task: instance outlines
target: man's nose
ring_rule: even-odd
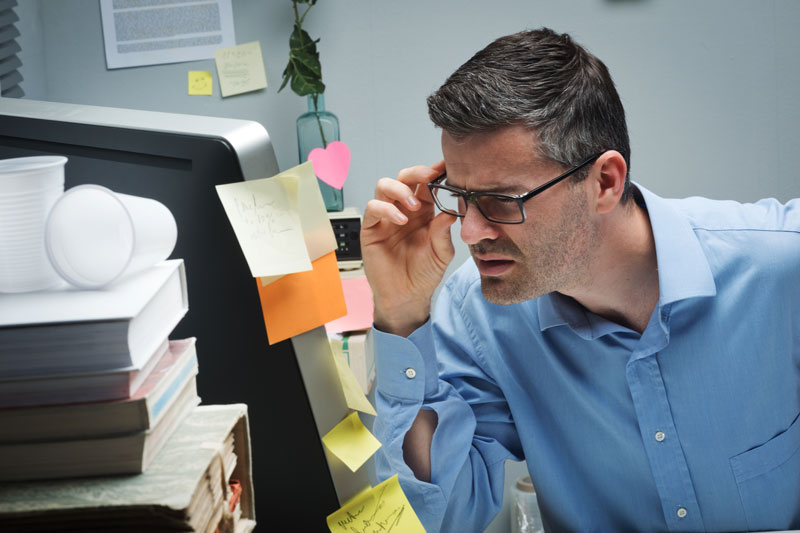
[[[499,234],[497,224],[488,221],[480,212],[476,206],[473,204],[468,206],[465,215],[461,219],[461,226],[460,235],[463,242],[468,245],[472,245],[484,240],[493,240],[497,238]]]

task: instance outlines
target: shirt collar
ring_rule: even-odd
[[[658,307],[684,299],[695,297],[713,296],[717,293],[712,272],[702,248],[688,220],[674,209],[668,202],[638,184],[634,183],[647,209],[655,241],[660,293]],[[540,330],[561,325],[568,325],[579,334],[592,338],[612,332],[613,327],[610,322],[601,326],[604,321],[594,321],[589,314],[573,299],[555,292],[541,296],[537,300]]]
[[[668,201],[656,195],[638,184],[634,184],[641,194],[647,208],[655,241],[659,278],[659,287],[660,291],[659,306],[689,298],[711,296],[716,295],[716,287],[713,275],[707,258],[688,219],[673,208]]]

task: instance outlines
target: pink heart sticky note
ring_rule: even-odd
[[[308,160],[312,161],[313,168],[317,177],[329,185],[337,189],[341,189],[347,178],[351,156],[350,151],[346,144],[340,141],[335,141],[328,144],[326,149],[316,148],[311,151],[308,156]]]

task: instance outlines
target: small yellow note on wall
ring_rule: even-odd
[[[188,71],[188,95],[213,95],[213,78],[210,72],[202,71]]]
[[[382,445],[363,424],[355,411],[354,411],[327,433],[322,439],[325,446],[354,472],[360,468]]]
[[[362,492],[349,501],[340,509],[327,517],[327,523],[331,533],[363,533],[377,531],[382,531],[396,533],[425,533],[425,530],[402,490],[397,474],[370,490]]]

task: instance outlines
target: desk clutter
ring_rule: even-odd
[[[196,338],[168,340],[189,309],[184,260],[167,260],[176,242],[176,222],[167,208],[154,200],[115,193],[99,186],[84,185],[63,192],[64,156],[0,160],[0,213],[12,212],[18,223],[4,226],[0,236],[0,334],[0,530],[32,531],[73,529],[238,532],[253,530],[255,523],[249,430],[246,405],[198,406]]]
[[[189,309],[184,261],[170,259],[114,282],[100,291],[63,286],[54,289],[0,296],[0,488],[0,530],[30,531],[55,528],[115,530],[132,528],[141,530],[250,531],[255,526],[247,406],[199,406],[196,381],[198,370],[195,338],[168,341],[168,337]]]

